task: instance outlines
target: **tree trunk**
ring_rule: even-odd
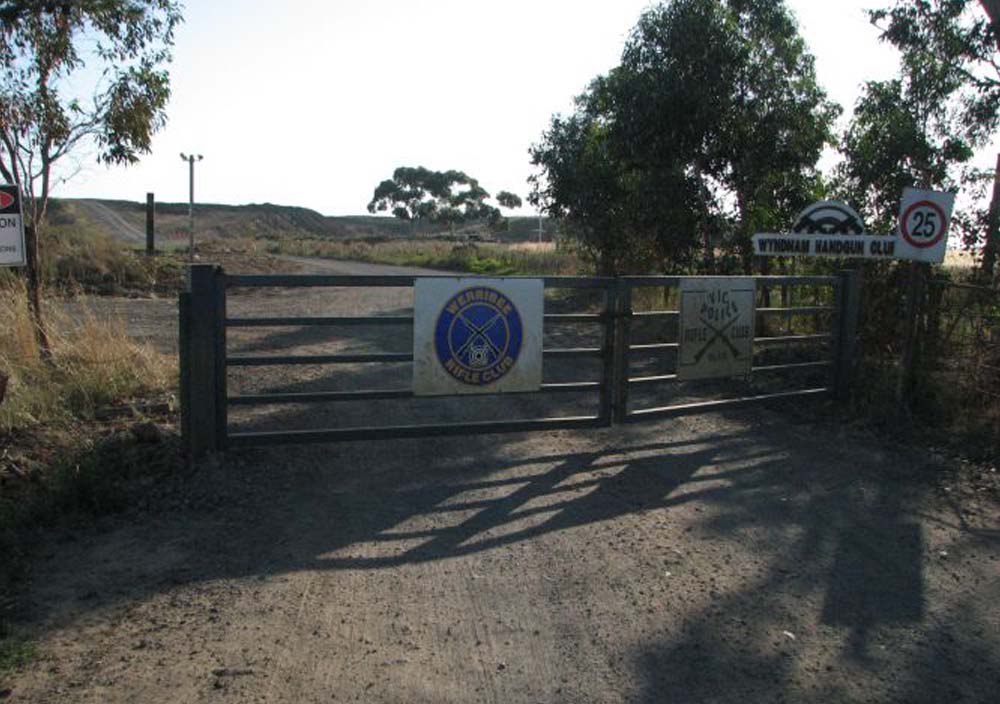
[[[37,231],[35,227],[30,225],[25,227],[25,240],[26,250],[28,302],[31,316],[41,357],[47,361],[51,359],[51,348],[41,304],[40,287],[41,289],[39,264]]]
[[[991,201],[989,209],[981,267],[983,279],[987,284],[991,283],[994,277],[997,259],[1000,252],[1000,155],[998,153]]]

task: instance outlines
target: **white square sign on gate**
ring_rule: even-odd
[[[682,279],[680,289],[680,308],[678,376],[681,380],[688,380],[749,375],[752,367],[755,314],[755,280],[751,277],[728,277],[724,278],[700,278]]]
[[[414,365],[413,392],[418,395],[486,394],[539,391],[542,380],[543,281],[539,279],[518,279],[458,277],[454,278],[418,278],[414,286]]]
[[[19,187],[15,184],[0,184],[0,266],[26,266],[26,250]]]

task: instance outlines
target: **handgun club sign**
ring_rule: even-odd
[[[755,311],[755,280],[751,277],[682,279],[680,290],[680,319],[678,377],[683,380],[744,376],[751,372],[752,365]]]
[[[415,281],[414,348],[414,394],[422,395],[479,394],[536,391],[540,388],[542,375],[543,282],[536,279],[426,278]]]
[[[906,188],[901,200],[896,231],[890,234],[878,235],[866,232],[861,217],[847,204],[837,201],[821,201],[810,206],[800,213],[789,233],[759,233],[752,236],[754,253],[760,256],[794,256],[881,259],[898,259],[942,264],[946,253],[949,226],[955,193]]]
[[[19,189],[17,185],[0,184],[0,266],[26,266],[26,251]]]

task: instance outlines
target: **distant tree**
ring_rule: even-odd
[[[490,195],[475,179],[462,172],[452,170],[439,172],[420,167],[399,167],[394,171],[392,179],[382,181],[376,188],[367,208],[370,213],[390,211],[399,219],[415,222],[421,220],[446,224],[450,227],[460,223],[481,220],[494,224],[501,219],[500,211],[486,202]]]
[[[19,185],[26,197],[26,219],[37,234],[44,222],[52,181],[52,167],[84,143],[96,145],[98,161],[108,164],[131,164],[150,149],[152,134],[165,124],[165,110],[170,93],[168,73],[164,67],[170,61],[175,27],[182,20],[180,4],[171,0],[91,0],[76,2],[44,2],[37,0],[1,0],[0,5],[0,177]],[[43,354],[48,354],[48,342],[39,304],[37,238],[28,243],[28,281],[31,305]],[[99,77],[89,91],[81,85],[91,76]]]
[[[500,191],[495,198],[501,207],[508,209],[515,209],[522,206],[522,199],[517,195],[508,191]]]
[[[839,171],[840,181],[851,199],[867,210],[867,217],[881,228],[890,228],[902,189],[907,186],[921,186],[949,190],[982,188],[985,175],[968,168],[976,150],[988,144],[1000,126],[1000,32],[976,0],[923,0],[916,2],[898,0],[888,7],[869,12],[871,21],[881,29],[881,39],[895,46],[901,53],[901,76],[895,80],[868,83],[858,102],[854,117],[841,143],[845,159]],[[996,221],[981,204],[955,214],[954,227],[970,246],[984,245],[982,270],[992,277],[1000,243]]]

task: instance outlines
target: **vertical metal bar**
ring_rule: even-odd
[[[189,381],[188,411],[190,424],[188,438],[188,449],[191,457],[196,460],[218,449],[216,429],[216,400],[217,396],[216,379],[217,324],[216,319],[216,268],[212,265],[191,265],[189,269],[190,306]]]
[[[630,366],[628,353],[632,312],[631,297],[632,290],[630,282],[619,278],[616,282],[616,315],[614,351],[615,362],[614,385],[614,423],[624,423],[628,414],[628,391]]]
[[[179,394],[181,417],[181,427],[182,441],[186,450],[190,450],[191,444],[191,340],[191,294],[187,292],[181,292],[178,299],[179,341],[178,349],[179,367]],[[186,452],[189,458],[191,452]]]
[[[615,281],[609,281],[604,290],[604,317],[602,348],[602,370],[599,405],[599,417],[603,425],[611,425],[613,421],[615,392],[616,351],[617,299]]]
[[[860,280],[858,270],[847,270],[840,273],[837,322],[838,326],[836,337],[837,341],[835,367],[835,392],[838,400],[849,400],[857,361],[856,356],[857,330],[860,305]]]
[[[215,401],[216,419],[215,423],[216,449],[221,452],[226,449],[228,430],[227,386],[227,372],[226,357],[227,353],[226,318],[226,291],[225,276],[222,268],[216,268],[214,279],[215,290],[214,295],[215,351]]]

